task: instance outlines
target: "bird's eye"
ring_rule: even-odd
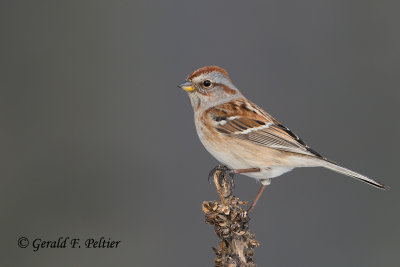
[[[209,80],[205,80],[203,83],[204,87],[208,87],[211,86],[211,82]]]

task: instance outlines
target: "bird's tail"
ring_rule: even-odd
[[[390,188],[388,187],[383,184],[358,173],[350,170],[346,168],[340,166],[333,162],[325,160],[324,159],[321,165],[324,167],[339,173],[343,174],[361,181],[369,184],[376,187],[384,190],[388,190]]]

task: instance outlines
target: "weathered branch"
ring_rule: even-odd
[[[254,238],[254,234],[249,233],[249,229],[247,213],[242,207],[246,202],[239,201],[238,198],[232,195],[233,180],[226,172],[219,170],[214,171],[213,179],[221,201],[204,201],[202,205],[202,209],[205,215],[206,223],[213,225],[216,234],[221,240],[216,248],[212,247],[216,254],[215,263],[216,267],[224,266],[235,267],[251,267],[256,266],[255,262],[253,258],[254,250],[259,244]]]

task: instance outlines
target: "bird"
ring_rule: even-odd
[[[238,173],[254,178],[261,182],[260,188],[248,210],[249,213],[255,206],[266,186],[270,185],[272,179],[299,167],[323,167],[356,179],[378,188],[385,190],[389,188],[383,184],[356,172],[341,166],[323,156],[311,148],[297,135],[257,105],[246,98],[232,82],[226,70],[217,66],[206,66],[196,70],[187,77],[185,82],[177,86],[187,92],[194,114],[195,127],[200,140],[208,152],[212,155],[222,164],[214,169],[229,170],[231,174]]]

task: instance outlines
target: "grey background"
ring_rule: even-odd
[[[210,248],[218,243],[211,227],[205,224],[200,206],[203,200],[217,199],[214,187],[207,182],[208,171],[218,163],[201,145],[195,133],[192,110],[184,92],[175,86],[197,67],[216,64],[227,69],[233,81],[247,97],[260,105],[300,136],[312,147],[332,160],[390,185],[393,190],[385,192],[324,169],[298,169],[273,181],[252,215],[251,228],[261,245],[256,251],[258,266],[399,266],[400,232],[398,161],[400,35],[399,6],[393,1],[280,1],[0,1],[1,54],[0,73],[0,158],[1,266],[212,266],[214,255]],[[80,239],[105,237],[123,241],[118,249],[41,249],[35,253],[31,248],[17,248],[17,239],[22,236],[32,239],[55,240],[61,236]],[[235,193],[243,200],[251,200],[259,187],[250,177],[237,176]]]

